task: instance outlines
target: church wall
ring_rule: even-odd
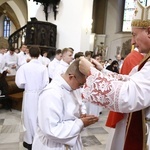
[[[21,27],[26,24],[27,20],[28,13],[27,12],[27,7],[25,1],[21,0],[0,0],[0,5],[1,5],[6,2],[8,3],[8,6],[9,4],[11,8],[12,8],[18,19],[20,24],[18,25]]]
[[[80,51],[85,52],[85,51],[89,51],[90,50],[91,52],[92,39],[91,41],[92,35],[91,37],[92,24],[93,20],[92,19],[92,14],[93,4],[93,0],[84,0],[83,7],[81,13],[82,13],[81,24],[81,34],[80,47]]]
[[[118,13],[119,4],[118,1],[120,0],[108,0],[107,12],[106,25],[106,32],[105,30],[106,38],[106,46],[108,46],[108,53],[107,58],[110,58],[115,59],[115,56],[118,51],[120,51],[121,53],[123,43],[129,40],[130,38],[131,40],[131,33],[128,33],[118,32],[118,26],[119,28],[118,24],[120,24],[120,20],[119,22],[118,18],[120,10]]]
[[[20,27],[24,26],[27,22],[27,12],[25,8],[22,7],[24,6],[25,7],[24,3],[19,3],[22,1],[16,0],[12,1],[9,1],[7,2],[11,7],[16,15],[19,21]],[[24,15],[25,12],[26,15]]]
[[[48,14],[48,21],[57,25],[57,48],[71,47],[75,49],[75,52],[80,51],[92,50],[93,47],[94,49],[94,39],[95,41],[93,34],[92,35],[92,40],[90,40],[91,34],[92,16],[93,0],[61,0],[60,4],[59,5],[59,12],[58,12],[56,20],[54,20],[54,16],[53,12],[50,8]],[[119,32],[118,28],[119,28],[118,24],[120,24],[120,20],[118,20],[119,12],[119,1],[121,0],[108,0],[106,18],[105,25],[106,25],[104,29],[105,29],[104,33],[101,37],[105,37],[105,46],[109,47],[108,48],[108,51],[107,58],[111,58],[114,59],[117,52],[122,50],[122,46],[124,42],[128,41],[131,37],[131,33],[125,33]],[[46,21],[45,18],[45,14],[43,10],[43,6],[40,4],[36,5],[36,3],[31,0],[30,1],[26,1],[29,7],[28,8],[28,12],[25,11],[27,10],[25,1],[15,0],[1,0],[0,5],[6,1],[13,6],[13,10],[14,10],[20,23],[20,27],[26,24],[27,20],[30,21],[30,17],[35,17],[40,21]],[[2,33],[2,31],[0,31],[0,36]],[[13,29],[15,30],[14,26]],[[100,38],[101,36],[98,35]]]
[[[59,11],[57,15],[56,20],[54,20],[54,15],[53,11],[49,9],[48,20],[48,21],[57,25],[57,44],[56,42],[57,48],[58,48],[62,49],[66,47],[70,47],[74,48],[75,52],[89,50],[90,47],[89,42],[91,30],[89,29],[90,27],[91,22],[92,10],[92,4],[93,0],[61,0],[60,4],[59,5]],[[28,18],[35,16],[39,21],[45,21],[45,14],[43,11],[43,6],[41,5],[39,5],[35,7],[32,6],[32,11],[30,8],[29,16]],[[31,2],[32,1],[28,2],[28,6],[29,6]],[[36,5],[34,2],[34,6]],[[88,31],[86,30],[88,27]],[[36,9],[36,14],[35,12]]]

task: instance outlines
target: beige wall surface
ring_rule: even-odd
[[[118,6],[119,8],[118,3],[119,5],[118,1],[120,0],[108,0],[107,14],[106,23],[106,32],[105,30],[106,38],[106,46],[108,46],[108,54],[107,58],[110,58],[115,59],[115,56],[117,52],[117,50],[121,50],[119,51],[121,52],[123,44],[124,43],[130,39],[131,39],[131,33],[128,33],[118,32],[118,24],[120,24],[122,20],[120,20],[118,19],[120,11],[118,11]]]

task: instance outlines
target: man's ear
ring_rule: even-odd
[[[73,78],[74,76],[75,75],[69,74],[69,79]]]

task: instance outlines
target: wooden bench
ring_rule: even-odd
[[[10,94],[9,96],[11,100],[12,103],[11,104],[12,108],[18,110],[20,110],[21,112],[22,108],[22,102],[23,96],[23,92],[18,92],[20,93]]]
[[[23,93],[23,89],[19,89],[16,84],[15,81],[15,76],[6,76],[5,78],[7,82],[8,86],[8,97],[9,97],[11,101],[11,105],[12,109],[20,110],[21,112],[22,107]]]

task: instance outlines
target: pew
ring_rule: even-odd
[[[6,81],[8,85],[8,97],[10,98],[11,102],[11,108],[14,109],[21,111],[22,107],[23,93],[23,89],[19,89],[16,84],[15,81],[15,76],[5,76]]]

